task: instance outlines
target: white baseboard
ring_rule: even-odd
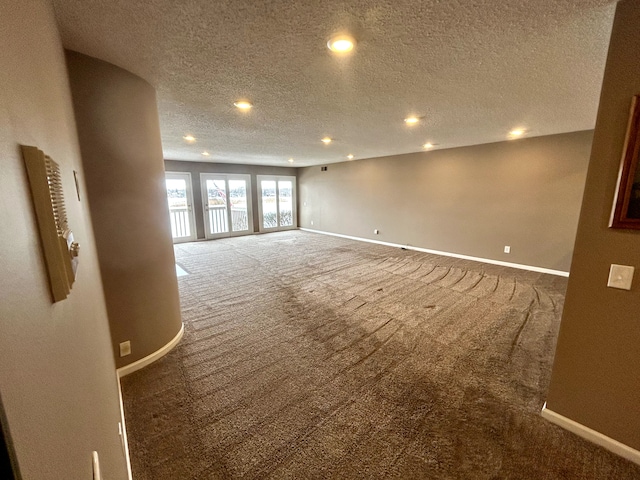
[[[569,277],[569,272],[513,263],[490,259],[459,254],[405,245],[346,235],[316,230],[305,228],[298,229],[309,232],[339,237],[359,241],[378,244],[428,253],[474,261],[525,270],[565,277]]]
[[[125,376],[146,366],[157,360],[167,354],[181,339],[184,333],[184,324],[182,324],[180,330],[172,340],[155,352],[131,364],[116,370],[119,398],[121,418],[122,438],[123,449],[127,468],[128,480],[132,480],[132,474],[129,451],[124,409],[120,379]]]
[[[547,420],[575,434],[600,446],[628,460],[640,465],[640,451],[634,449],[622,443],[596,431],[548,409],[545,402],[540,415]]]
[[[184,324],[182,324],[180,330],[172,340],[158,350],[143,358],[116,370],[119,378],[123,377],[140,369],[152,363],[165,355],[177,345],[181,339],[184,333]]]
[[[130,459],[126,426],[122,393],[120,381],[120,376],[118,376],[117,381],[119,397],[121,420],[120,422],[122,430],[121,435],[122,446],[125,457],[127,469],[128,480],[133,480]]]

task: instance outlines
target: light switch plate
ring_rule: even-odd
[[[120,357],[123,357],[131,354],[131,345],[130,341],[126,341],[119,344],[120,350]]]
[[[634,272],[634,266],[626,266],[622,265],[612,264],[610,270],[607,286],[613,288],[615,288],[627,290],[631,290],[631,288]]]

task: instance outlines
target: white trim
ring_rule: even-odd
[[[122,430],[121,435],[122,445],[126,461],[127,471],[128,480],[133,480],[132,473],[128,443],[127,433],[125,420],[124,407],[121,386],[120,381],[120,377],[118,374],[117,381],[120,407],[121,425]]]
[[[174,347],[179,343],[184,333],[184,323],[182,323],[179,331],[173,339],[164,346],[151,354],[129,365],[116,369],[120,409],[120,413],[122,430],[122,443],[127,469],[128,480],[133,480],[128,443],[127,431],[126,426],[123,400],[120,379],[125,376],[146,366],[165,355]]]
[[[555,424],[577,435],[602,447],[630,461],[640,465],[640,451],[634,449],[626,445],[603,434],[548,409],[545,402],[541,412],[541,416],[550,422]]]
[[[179,331],[173,339],[161,348],[143,358],[123,367],[116,369],[118,378],[121,378],[142,368],[152,363],[165,355],[177,345],[181,339],[184,333],[184,324],[182,323]]]
[[[301,230],[314,233],[322,234],[344,238],[371,243],[379,244],[394,247],[403,248],[428,253],[474,261],[525,270],[565,277],[569,277],[569,272],[513,263],[496,260],[453,253],[417,247],[408,245],[404,245],[352,236],[322,231],[305,228],[298,228]]]

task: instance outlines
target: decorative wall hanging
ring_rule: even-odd
[[[609,226],[613,228],[634,229],[640,229],[640,170],[639,166],[640,160],[640,95],[635,95],[632,100],[632,104],[620,168],[613,209]]]

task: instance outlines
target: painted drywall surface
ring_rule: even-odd
[[[332,164],[323,172],[320,167],[301,168],[298,174],[299,221],[302,227],[459,254],[565,271],[569,268],[593,131],[580,132],[444,150]],[[511,246],[511,254],[502,253],[505,245]],[[373,229],[378,229],[380,233],[374,236]]]
[[[549,409],[617,440],[640,451],[640,273],[640,232],[608,228],[632,95],[640,94],[640,64],[636,55],[640,48],[640,3],[633,1],[624,1],[618,4],[604,80],[573,260],[547,403]],[[631,291],[606,288],[611,263],[635,266],[636,270]]]
[[[194,201],[194,213],[196,225],[197,239],[205,239],[204,216],[200,178],[200,173],[240,174],[251,175],[251,190],[254,228],[254,232],[259,232],[258,204],[259,198],[257,188],[257,175],[273,175],[296,176],[297,172],[297,168],[283,167],[228,164],[201,162],[192,162],[169,160],[165,160],[165,170],[168,172],[191,172],[192,190]]]
[[[38,0],[3,0],[0,5],[0,163],[2,170],[0,177],[0,323],[0,393],[22,478],[28,480],[92,479],[91,453],[98,450],[104,479],[127,479],[125,460],[118,433],[119,407],[115,367],[112,355],[107,316],[87,202],[77,200],[72,171],[79,171],[82,193],[84,176],[80,159],[63,50],[58,35],[54,14],[48,3]],[[80,261],[77,279],[68,299],[52,304],[29,186],[19,144],[38,146],[60,164],[69,223],[80,246]]]
[[[180,330],[181,324],[174,254],[171,237],[155,91],[147,82],[111,64],[74,52],[66,52],[74,107],[92,217],[117,367],[127,365],[156,351],[171,341]],[[120,358],[119,342],[131,341],[131,355]]]

